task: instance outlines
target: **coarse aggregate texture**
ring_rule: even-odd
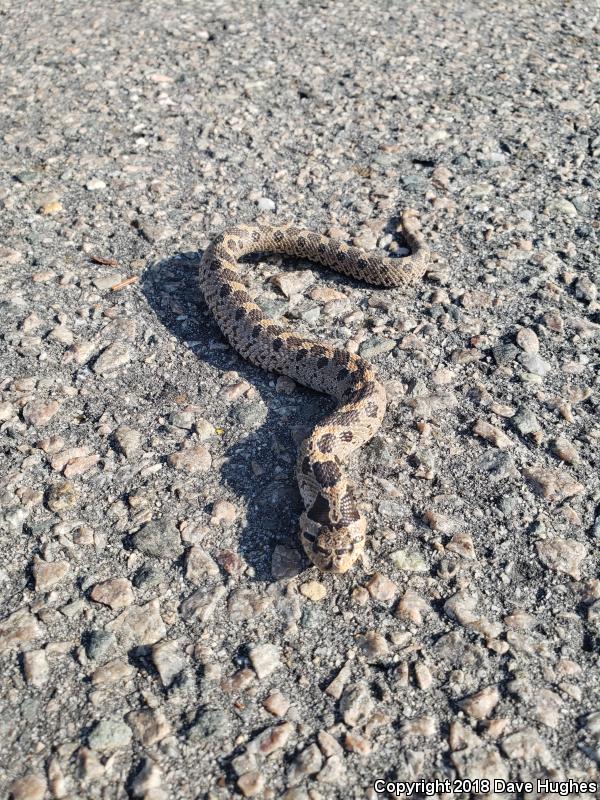
[[[598,12],[586,2],[324,2],[32,2],[0,6],[0,795],[23,800],[46,798],[375,798],[375,779],[598,779],[600,755],[600,485],[598,240]],[[292,221],[363,247],[403,254],[396,221],[405,206],[416,208],[435,259],[421,286],[377,291],[292,258],[252,258],[245,274],[250,294],[269,315],[307,335],[324,337],[371,360],[388,392],[388,412],[378,436],[360,451],[350,468],[361,508],[370,521],[366,562],[343,576],[322,575],[301,556],[296,533],[301,504],[294,477],[295,446],[332,407],[330,399],[248,365],[225,343],[199,294],[198,259],[211,238],[233,222]]]

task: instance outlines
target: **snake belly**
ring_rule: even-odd
[[[305,509],[300,518],[300,538],[307,556],[321,571],[345,573],[363,552],[365,544],[366,521],[359,508],[343,465],[353,452],[371,439],[380,426],[386,410],[386,394],[371,365],[361,357],[327,342],[303,336],[268,318],[252,300],[240,278],[240,257],[252,253],[274,253],[305,258],[376,286],[406,286],[423,278],[427,268],[429,252],[421,233],[416,212],[409,209],[403,212],[401,219],[404,234],[412,253],[404,258],[389,258],[377,252],[368,252],[314,232],[291,225],[244,224],[230,227],[212,241],[203,254],[200,270],[200,285],[207,304],[228,341],[248,361],[266,370],[283,374],[312,389],[333,396],[339,402],[336,410],[315,427],[299,447],[296,474]]]

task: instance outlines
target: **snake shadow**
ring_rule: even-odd
[[[198,270],[202,252],[174,254],[165,260],[149,264],[141,277],[140,288],[160,323],[187,347],[191,347],[200,362],[205,362],[222,374],[233,369],[258,392],[259,400],[236,400],[229,404],[217,396],[207,395],[208,385],[199,389],[199,404],[207,398],[207,420],[225,429],[226,451],[219,453],[221,481],[235,498],[236,506],[245,508],[245,520],[235,532],[238,543],[232,546],[254,570],[254,581],[274,581],[271,568],[274,547],[280,544],[297,551],[300,569],[312,566],[301,550],[297,537],[299,516],[303,508],[295,476],[296,440],[302,431],[304,436],[315,423],[333,409],[335,402],[326,396],[300,386],[292,395],[279,394],[275,387],[276,375],[250,365],[226,342],[204,301],[199,288]],[[183,373],[171,379],[181,393],[188,390],[195,377]],[[196,383],[201,384],[203,373],[199,364]],[[218,391],[222,385],[217,375]]]

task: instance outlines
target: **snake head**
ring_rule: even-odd
[[[303,513],[300,520],[301,533],[300,537],[305,551],[311,562],[322,571],[336,573],[345,573],[352,567],[364,550],[366,523],[362,517],[346,526],[327,527],[322,525],[316,525]]]

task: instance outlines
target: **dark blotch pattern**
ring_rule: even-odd
[[[223,284],[220,289],[219,293],[222,298],[229,296],[232,292],[232,290],[229,284]]]
[[[345,442],[351,442],[353,439],[353,435],[352,431],[347,430],[349,431],[343,431],[339,436],[340,439]]]
[[[312,507],[307,513],[308,518],[322,525],[328,525],[330,521],[329,516],[330,506],[328,500],[320,494],[318,494]]]
[[[327,366],[329,362],[328,358],[324,356],[321,356],[317,361],[317,367],[321,369]]]
[[[230,281],[237,281],[239,277],[238,273],[228,267],[224,267],[220,277],[225,280]]]
[[[320,437],[317,443],[318,448],[321,453],[327,454],[332,452],[333,447],[335,443],[335,435],[327,433]]]
[[[281,350],[282,347],[284,343],[282,339],[281,338],[277,338],[273,341],[272,345],[272,349],[277,352],[277,351]]]
[[[337,464],[333,461],[328,461],[324,462],[315,462],[313,465],[313,472],[318,483],[325,488],[330,488],[337,484],[341,477],[341,471]]]
[[[375,384],[371,380],[361,387],[357,394],[356,399],[362,401],[366,400],[371,397],[375,394],[376,390]]]
[[[336,348],[334,352],[333,359],[335,364],[339,366],[347,366],[351,363],[352,357],[347,351]]]
[[[242,304],[251,300],[249,296],[243,289],[238,289],[233,293],[232,298],[234,300],[238,303]]]

